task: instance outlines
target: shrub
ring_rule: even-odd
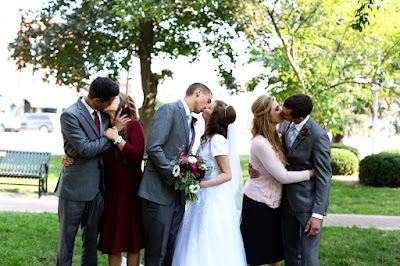
[[[350,151],[346,149],[342,149],[332,148],[331,151],[331,158],[332,174],[335,175],[352,175],[358,170],[359,162],[359,161],[355,154]]]
[[[375,154],[365,157],[360,163],[360,170],[359,175],[360,183],[366,185],[380,187],[384,186],[391,187],[400,187],[400,154],[391,153],[383,152],[384,153]]]
[[[386,149],[388,150],[383,150],[379,153],[389,153],[396,154],[400,155],[400,149]]]
[[[350,151],[355,154],[358,160],[359,160],[360,156],[360,155],[359,151],[355,148],[339,143],[331,143],[331,148],[342,149]]]

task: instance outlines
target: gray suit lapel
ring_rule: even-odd
[[[186,144],[187,149],[190,144],[189,141],[189,127],[187,121],[187,117],[184,106],[183,105],[181,101],[179,99],[178,104],[178,105],[182,120],[185,130],[186,140],[187,146]]]
[[[297,135],[295,141],[291,147],[288,151],[287,156],[289,156],[296,148],[307,136],[301,140]],[[301,130],[305,129],[303,128],[308,128],[310,131],[311,132],[312,125],[312,121],[311,116],[306,123],[302,128]]]
[[[101,136],[100,135],[96,126],[95,122],[92,117],[89,113],[87,109],[81,101],[81,99],[78,99],[78,104],[77,104],[79,111],[84,119],[86,119],[86,120],[92,128],[96,134],[97,136]]]

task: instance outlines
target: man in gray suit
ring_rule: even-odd
[[[164,265],[171,265],[175,239],[178,229],[183,217],[185,206],[185,195],[183,191],[176,191],[172,182],[172,167],[170,163],[174,156],[179,156],[180,150],[186,154],[190,154],[195,137],[194,124],[191,114],[193,112],[198,114],[211,104],[212,93],[206,86],[200,83],[194,83],[187,88],[185,99],[172,103],[166,104],[160,107],[155,114],[149,134],[146,149],[148,156],[148,161],[143,176],[138,195],[143,198],[142,204],[143,218],[143,226],[145,253],[145,266]]]
[[[79,225],[81,225],[83,241],[81,255],[81,265],[97,265],[97,240],[99,229],[99,224],[102,218],[102,206],[103,202],[102,193],[104,189],[102,177],[103,165],[101,156],[102,152],[112,146],[112,142],[103,137],[103,131],[109,127],[109,117],[101,111],[108,106],[119,93],[119,86],[108,78],[98,77],[90,85],[88,96],[80,98],[63,112],[60,118],[62,135],[64,140],[64,151],[68,156],[73,158],[74,162],[71,166],[62,168],[55,193],[59,198],[58,213],[60,226],[56,265],[71,265],[75,238]],[[118,124],[116,128],[122,128],[123,124]]]
[[[286,168],[290,171],[298,171],[311,169],[315,169],[315,173],[316,177],[304,182],[283,185],[283,190],[281,208],[283,245],[285,265],[319,265],[319,244],[321,233],[323,218],[327,213],[332,173],[331,171],[330,142],[329,138],[326,133],[309,115],[312,111],[313,105],[311,98],[303,94],[297,94],[289,97],[285,100],[282,109],[282,115],[285,120],[279,127],[288,164]]]

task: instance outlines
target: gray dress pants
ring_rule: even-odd
[[[75,201],[59,198],[58,213],[60,227],[59,232],[59,241],[57,251],[56,265],[67,266],[72,265],[73,250],[75,239],[79,226],[81,226],[82,234],[81,265],[93,266],[97,265],[97,241],[100,227],[103,217],[103,197],[100,191],[92,201]]]
[[[172,259],[174,247],[175,239],[184,214],[185,208],[184,201],[181,200],[181,195],[178,191],[176,200],[170,205],[161,205],[154,202],[142,199],[143,227],[143,233],[145,252],[145,266],[168,266],[172,264]]]
[[[311,217],[311,213],[297,213],[292,210],[288,202],[286,197],[282,197],[281,209],[282,227],[282,237],[285,265],[288,266],[300,265],[311,266],[319,266],[319,245],[321,234],[321,232],[314,236],[307,237],[308,232],[304,232],[307,221]],[[322,232],[322,223],[321,225],[321,230]]]

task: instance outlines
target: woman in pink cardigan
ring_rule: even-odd
[[[250,156],[249,160],[252,168],[258,171],[260,175],[258,178],[248,179],[243,189],[244,196],[243,201],[241,229],[245,248],[248,265],[259,265],[263,264],[278,265],[283,258],[281,234],[281,226],[279,210],[282,192],[282,184],[293,183],[309,180],[314,174],[314,170],[294,171],[287,171],[285,167],[286,161],[284,152],[280,137],[276,129],[278,123],[283,122],[280,107],[273,96],[262,95],[258,97],[252,105],[252,112],[254,116],[251,130],[253,137],[250,149]]]

